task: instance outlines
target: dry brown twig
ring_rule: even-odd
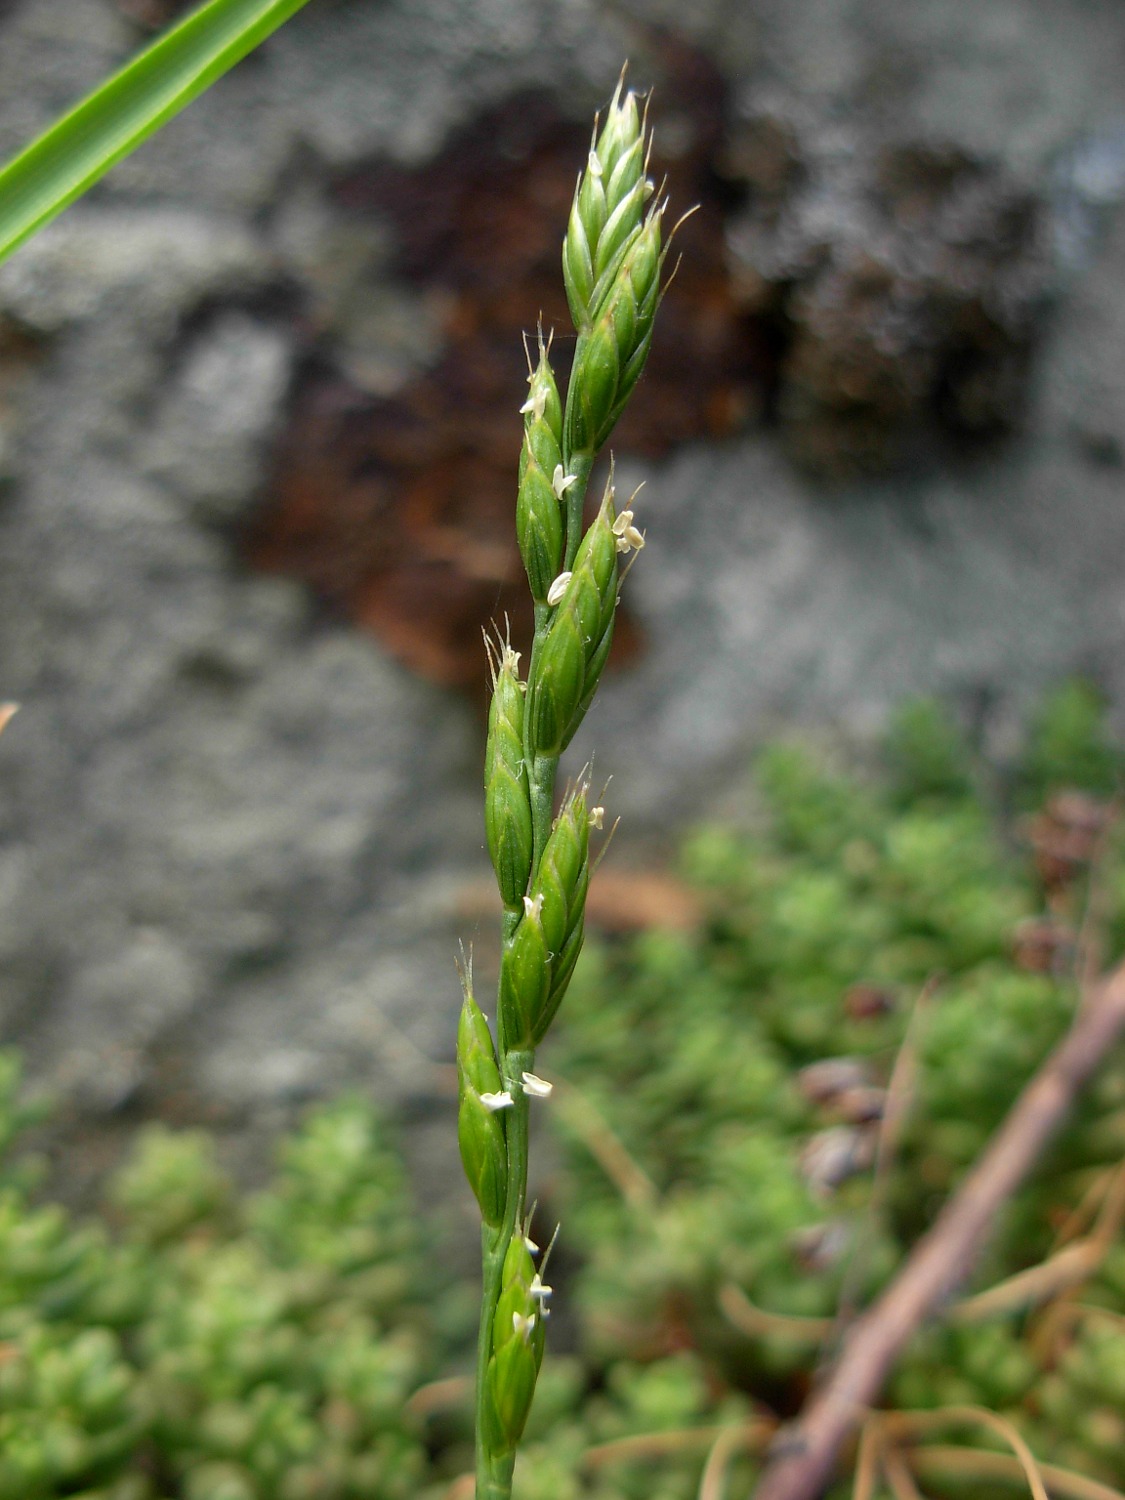
[[[732,1461],[740,1451],[752,1450],[761,1445],[763,1430],[760,1423],[732,1425],[723,1430],[716,1438],[709,1452],[700,1481],[697,1500],[723,1500],[727,1492],[727,1479]]]
[[[1017,1458],[997,1452],[946,1445],[924,1445],[903,1450],[903,1455],[915,1474],[930,1474],[940,1479],[1019,1481],[1023,1476],[1022,1466]],[[1053,1496],[1060,1500],[1125,1500],[1120,1491],[1100,1482],[1055,1465],[1039,1464],[1039,1473]]]
[[[815,1500],[831,1478],[841,1451],[881,1392],[884,1381],[912,1334],[942,1307],[966,1278],[1002,1208],[1030,1171],[1065,1120],[1079,1094],[1125,1027],[1125,967],[1124,963],[1089,991],[1069,1030],[1025,1088],[980,1158],[883,1294],[853,1325],[837,1360],[799,1418],[779,1438],[756,1491],[756,1500]]]
[[[1033,1500],[1050,1500],[1042,1475],[1042,1467],[1018,1431],[1011,1422],[986,1408],[973,1406],[943,1408],[930,1411],[909,1411],[880,1414],[878,1420],[880,1433],[892,1439],[896,1436],[909,1436],[950,1425],[975,1424],[989,1428],[1010,1446],[1031,1492]]]
[[[719,1308],[731,1326],[750,1338],[777,1336],[790,1339],[801,1344],[819,1344],[829,1337],[837,1325],[834,1318],[805,1316],[777,1313],[759,1308],[735,1282],[726,1282],[720,1286],[717,1297]]]
[[[974,1296],[961,1301],[951,1314],[951,1321],[971,1323],[1016,1311],[1074,1292],[1098,1270],[1125,1220],[1125,1166],[1123,1162],[1114,1171],[1091,1233],[1065,1245],[1039,1264],[1018,1273]]]
[[[852,1491],[852,1500],[873,1500],[878,1483],[880,1438],[876,1419],[869,1419],[861,1429]]]
[[[943,1480],[1024,1481],[1034,1500],[1047,1500],[1048,1491],[1057,1500],[1125,1500],[1117,1489],[1062,1467],[1038,1462],[1012,1424],[985,1408],[949,1408],[930,1411],[869,1413],[861,1434],[853,1500],[871,1500],[880,1470],[896,1500],[922,1500],[915,1478],[920,1474]],[[917,1442],[917,1438],[928,1429],[961,1422],[980,1422],[993,1428],[1014,1449],[1011,1456],[987,1450]]]
[[[595,1471],[615,1463],[642,1460],[655,1460],[703,1449],[713,1451],[715,1443],[733,1444],[747,1452],[762,1451],[775,1429],[775,1424],[766,1417],[751,1419],[740,1426],[724,1425],[661,1430],[653,1433],[635,1434],[597,1444],[585,1450],[582,1461],[584,1469]]]
[[[886,1478],[895,1500],[922,1500],[909,1467],[901,1452],[896,1448],[888,1448],[883,1457],[883,1467]]]

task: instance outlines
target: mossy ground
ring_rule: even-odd
[[[828,775],[805,750],[777,746],[760,757],[756,776],[763,811],[750,832],[701,828],[685,844],[681,867],[708,915],[692,935],[657,932],[587,954],[541,1066],[569,1086],[552,1115],[562,1148],[541,1212],[565,1223],[555,1279],[574,1351],[548,1356],[516,1479],[521,1500],[691,1500],[723,1430],[743,1427],[747,1450],[728,1442],[725,1495],[748,1495],[762,1433],[797,1409],[845,1311],[873,1295],[903,1258],[1073,1014],[1079,965],[1125,952],[1125,851],[1111,814],[1123,764],[1091,691],[1075,685],[1056,693],[1032,726],[1019,770],[1004,781],[975,762],[947,718],[925,703],[903,712],[889,738],[883,779]],[[472,1288],[437,1283],[388,1125],[352,1097],[319,1109],[283,1147],[273,1184],[253,1197],[240,1196],[220,1171],[206,1135],[149,1129],[110,1188],[105,1220],[79,1222],[37,1195],[32,1162],[10,1149],[0,1182],[0,1500],[77,1496],[107,1500],[437,1500],[471,1461],[465,1384],[437,1384],[468,1369]],[[1114,1176],[1125,1150],[1125,1059],[1115,1055],[1034,1177],[1006,1209],[971,1289],[990,1287],[1100,1227],[1083,1281],[970,1323],[951,1320],[917,1335],[886,1394],[897,1409],[983,1406],[1012,1423],[1044,1461],[1125,1486],[1125,1246],[1114,1218]],[[897,1148],[875,1173],[887,1086],[908,1034],[913,1067]],[[12,1060],[0,1087],[0,1139],[12,1146],[25,1122]],[[944,1447],[1004,1449],[997,1433],[965,1423],[940,1436]],[[924,1492],[976,1494],[986,1487],[930,1468]]]

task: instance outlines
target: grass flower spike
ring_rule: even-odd
[[[491,1437],[500,1452],[514,1454],[529,1413],[545,1346],[545,1325],[540,1298],[532,1289],[538,1278],[523,1235],[511,1239],[504,1261],[501,1290],[493,1320],[493,1349],[488,1368],[488,1384],[493,1428]]]
[[[476,1500],[510,1500],[516,1449],[525,1428],[543,1355],[550,1288],[535,1267],[526,1200],[530,1098],[549,1099],[552,1086],[534,1073],[535,1054],[564,998],[583,943],[591,829],[601,830],[604,808],[590,808],[584,779],[572,786],[555,816],[557,765],[592,702],[611,647],[620,578],[618,556],[644,545],[629,508],[616,512],[612,473],[593,523],[583,528],[583,506],[591,469],[643,370],[661,292],[663,204],[648,210],[647,149],[642,109],[621,81],[596,134],[575,197],[563,249],[564,280],[578,338],[564,407],[550,362],[550,341],[538,336],[538,362],[530,369],[515,511],[517,537],[535,608],[535,629],[526,681],[520,680],[519,657],[505,638],[489,644],[493,684],[484,777],[486,838],[504,907],[496,1037],[473,998],[468,975],[458,1036],[459,1134],[462,1161],[481,1210],[483,1283],[477,1367]]]
[[[579,334],[588,333],[628,248],[639,231],[649,187],[645,178],[645,145],[643,125],[636,97],[631,91],[622,98],[623,76],[608,108],[600,133],[596,132],[585,170],[579,179],[563,249],[563,274],[572,317]]]
[[[567,473],[579,476],[584,486],[597,453],[607,440],[643,370],[661,293],[660,276],[667,248],[662,242],[663,201],[646,208],[655,188],[646,174],[648,152],[643,119],[634,93],[622,95],[623,79],[618,85],[577,186],[563,249],[563,271],[568,299],[578,337],[565,411],[563,431],[563,460]],[[566,564],[570,568],[577,547],[580,512],[571,499],[568,509]]]
[[[564,539],[561,485],[565,478],[561,460],[562,410],[546,347],[540,335],[538,364],[529,376],[530,394],[522,410],[525,418],[524,441],[520,459],[516,522],[517,538],[534,600],[542,604],[560,568]]]
[[[477,1199],[484,1222],[496,1228],[501,1224],[504,1216],[507,1162],[503,1123],[497,1115],[504,1097],[494,1045],[487,1021],[473,997],[468,973],[463,976],[464,997],[458,1032],[457,1056],[459,1087],[458,1137],[463,1166]]]
[[[540,651],[534,657],[528,688],[528,732],[539,754],[556,758],[573,737],[591,701],[611,646],[617,595],[617,540],[614,535],[613,484],[608,484],[599,513],[581,543],[571,571],[556,595],[558,605],[545,630]]]
[[[488,847],[505,907],[518,911],[530,877],[532,856],[532,822],[527,773],[524,762],[524,685],[518,677],[519,656],[506,642],[493,650],[493,693],[490,708],[485,763],[485,819]]]
[[[621,414],[646,363],[661,292],[660,275],[668,247],[662,244],[663,203],[652,208],[629,244],[603,301],[597,305],[596,321],[590,331],[579,338],[565,417],[565,448],[572,464],[578,459],[595,455],[607,439]]]

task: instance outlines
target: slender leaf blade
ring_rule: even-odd
[[[308,0],[208,0],[108,79],[0,170],[0,261],[7,256],[246,55],[301,8]]]

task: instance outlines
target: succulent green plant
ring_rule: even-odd
[[[218,1165],[213,1141],[202,1132],[148,1127],[110,1187],[116,1234],[34,1201],[29,1159],[5,1154],[0,1161],[0,1492],[4,1500],[53,1500],[80,1495],[108,1500],[157,1500],[162,1497],[316,1500],[416,1500],[429,1473],[421,1426],[407,1402],[419,1383],[440,1367],[427,1308],[436,1299],[433,1282],[423,1290],[415,1271],[420,1230],[407,1194],[405,1168],[370,1107],[353,1097],[316,1111],[286,1143],[274,1182],[252,1198],[240,1197]],[[0,1054],[0,1137],[8,1147],[29,1119],[17,1101],[17,1068],[10,1054]]]
[[[593,522],[583,529],[583,506],[591,469],[644,368],[661,293],[663,204],[645,208],[654,188],[646,174],[648,142],[640,103],[622,79],[594,135],[585,169],[579,179],[563,248],[564,281],[578,337],[564,411],[542,330],[529,376],[516,503],[517,537],[534,603],[535,627],[527,678],[520,679],[519,655],[505,638],[490,647],[493,688],[485,766],[485,825],[504,910],[495,1042],[473,994],[470,970],[462,971],[464,998],[458,1037],[459,1140],[463,1165],[482,1214],[483,1288],[477,1365],[476,1482],[478,1500],[501,1500],[510,1495],[515,1454],[529,1412],[543,1353],[549,1293],[531,1259],[527,1189],[529,1099],[551,1090],[533,1071],[534,1057],[567,990],[583,941],[591,827],[601,828],[602,808],[589,806],[587,782],[580,777],[553,814],[558,762],[591,704],[611,647],[619,583],[618,557],[644,545],[629,507],[617,511],[612,472]]]

